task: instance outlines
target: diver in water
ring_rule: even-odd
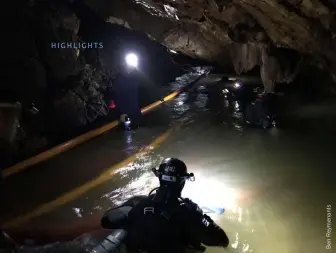
[[[181,194],[186,180],[194,181],[194,174],[187,172],[187,168],[184,162],[175,158],[166,158],[160,165],[158,170],[153,169],[154,174],[159,178],[160,187],[152,190],[148,197],[141,200],[132,209],[128,215],[129,222],[127,228],[128,234],[126,240],[126,244],[129,249],[134,252],[144,251],[148,253],[180,253],[190,246],[197,251],[206,249],[201,244],[208,246],[228,247],[229,240],[225,232],[208,216],[202,212],[198,205],[188,199],[182,199]],[[103,216],[101,223],[104,228],[112,228],[108,216]]]
[[[118,76],[114,82],[114,94],[116,107],[119,112],[120,117],[120,121],[125,130],[129,130],[139,127],[142,116],[139,99],[140,79],[139,71],[137,69],[138,63],[138,59],[136,55],[132,53],[127,55],[121,65],[121,72]]]
[[[187,168],[184,162],[175,158],[167,158],[160,165],[158,170],[153,169],[154,174],[159,178],[160,186],[151,191],[150,196],[135,196],[122,205],[131,207],[127,215],[126,223],[123,218],[119,224],[119,217],[109,216],[109,210],[100,221],[95,218],[83,220],[79,220],[79,224],[66,225],[57,229],[59,232],[55,234],[51,233],[54,229],[36,231],[35,237],[34,232],[28,226],[27,231],[22,230],[22,235],[16,234],[16,239],[26,239],[27,235],[31,236],[36,239],[40,238],[40,242],[34,240],[37,244],[34,246],[30,245],[18,244],[11,239],[7,234],[0,230],[0,252],[34,253],[39,252],[51,253],[60,252],[117,252],[115,251],[109,251],[104,243],[104,248],[100,247],[102,251],[86,250],[100,245],[98,240],[95,237],[95,233],[105,233],[109,230],[99,230],[100,226],[109,229],[124,229],[128,232],[126,236],[122,241],[114,240],[118,244],[124,242],[130,252],[163,253],[181,253],[189,249],[193,252],[202,251],[206,249],[201,245],[211,246],[215,246],[227,248],[229,244],[229,240],[225,232],[191,200],[182,198],[181,193],[187,180],[193,181],[194,177],[193,173],[188,173]],[[50,237],[47,243],[48,235]],[[118,211],[119,207],[114,210]],[[118,221],[113,223],[113,220]],[[55,242],[56,237],[58,242]]]

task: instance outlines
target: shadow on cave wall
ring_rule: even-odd
[[[305,104],[312,103],[327,99],[331,99],[335,97],[336,93],[334,89],[333,81],[328,71],[317,67],[313,65],[309,64],[304,64],[294,79],[291,83],[278,83],[276,87],[276,91],[283,92],[292,97],[296,104]]]

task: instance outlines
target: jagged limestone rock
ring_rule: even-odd
[[[104,99],[104,93],[112,84],[109,79],[107,71],[101,67],[102,68],[93,68],[93,65],[86,64],[82,70],[76,76],[72,78],[73,87],[69,89],[66,93],[60,96],[55,102],[55,107],[60,121],[64,120],[69,123],[69,128],[83,126],[94,121],[100,116],[106,116],[109,110]]]
[[[132,29],[143,31],[151,37],[171,49],[192,57],[227,66],[227,62],[230,55],[234,66],[238,73],[245,72],[256,66],[260,66],[262,79],[266,88],[271,90],[277,82],[290,82],[299,69],[299,60],[294,61],[297,65],[293,66],[292,56],[286,52],[280,60],[274,55],[279,55],[287,49],[291,52],[298,52],[311,62],[316,61],[332,73],[336,73],[335,22],[335,15],[336,5],[331,1],[307,0],[303,1],[291,0],[196,0],[180,1],[150,0],[118,0],[114,1],[98,0],[83,0],[89,7],[107,20],[111,17],[120,23],[127,24]],[[270,55],[269,52],[279,49],[279,53]]]

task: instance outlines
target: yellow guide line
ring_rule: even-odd
[[[3,173],[3,177],[6,178],[27,168],[31,166],[35,165],[51,158],[57,155],[75,147],[104,133],[105,132],[114,128],[119,124],[119,121],[115,120],[99,128],[90,131],[84,134],[74,138],[68,141],[58,145],[50,149],[25,160],[8,168],[4,169]],[[144,114],[157,107],[164,102],[172,99],[181,93],[182,89],[174,92],[167,96],[162,99],[164,100],[155,102],[145,107],[141,110]]]
[[[56,199],[52,201],[46,203],[39,206],[34,210],[28,213],[18,217],[0,226],[5,229],[16,227],[36,217],[40,216],[53,210],[59,207],[76,199],[90,190],[97,186],[102,184],[110,179],[114,174],[115,170],[128,165],[136,159],[136,156],[140,154],[138,153],[120,162],[109,168],[104,172],[97,177],[74,189],[62,195]],[[163,143],[170,135],[174,131],[173,127],[157,138],[151,143],[148,145],[151,147],[156,147]]]

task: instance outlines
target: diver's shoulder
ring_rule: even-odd
[[[198,204],[194,202],[190,199],[188,198],[184,198],[182,202],[184,207],[190,212],[195,212],[203,214],[203,213],[202,209],[198,206]]]
[[[144,202],[150,200],[150,196],[142,195],[137,195],[139,196],[134,196],[127,200],[122,206],[129,206],[133,207],[137,206],[140,202]]]

